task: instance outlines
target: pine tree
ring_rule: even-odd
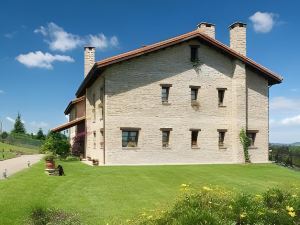
[[[42,129],[40,127],[36,135],[36,138],[40,140],[45,140],[45,136]]]
[[[12,131],[12,133],[21,134],[25,134],[26,132],[24,124],[21,119],[21,116],[19,112],[15,121],[14,128]]]

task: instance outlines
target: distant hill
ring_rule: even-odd
[[[290,144],[293,146],[300,146],[300,142],[296,142],[294,143]]]

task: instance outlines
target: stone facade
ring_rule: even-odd
[[[252,162],[268,162],[268,80],[252,71],[237,59],[233,59],[195,39],[180,44],[129,60],[111,65],[103,73],[86,91],[86,156],[98,159],[100,164],[114,165],[121,164],[161,164],[240,163],[244,161],[243,150],[239,140],[239,133],[242,128],[255,130],[256,134],[255,147],[251,148],[250,153]],[[138,147],[122,147],[122,127],[139,128]],[[169,104],[161,104],[161,84],[171,84],[169,94]],[[170,145],[166,148],[162,147],[162,133],[161,128],[173,128],[170,132]],[[198,93],[198,107],[192,106],[190,85],[200,86]],[[190,45],[199,45],[198,53],[199,62],[195,64],[190,61]],[[191,148],[191,128],[200,130],[198,136],[198,148]],[[218,104],[218,88],[225,89],[224,103],[221,108]],[[224,147],[219,147],[219,129],[226,130],[224,143]]]

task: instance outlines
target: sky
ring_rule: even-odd
[[[47,1],[29,0],[25,1],[3,0],[0,4],[0,119],[3,125],[3,130],[10,131],[18,112],[20,112],[28,132],[36,132],[40,127],[46,132],[50,129],[67,121],[63,112],[70,100],[75,97],[75,93],[83,79],[83,45],[96,45],[96,60],[102,59],[194,30],[199,22],[208,22],[216,24],[216,39],[226,44],[230,43],[228,26],[235,21],[247,22],[247,56],[284,77],[284,83],[270,87],[270,142],[283,143],[291,143],[300,141],[300,78],[298,68],[300,61],[300,18],[299,14],[300,2],[291,0],[282,1],[260,0],[238,1],[234,0],[220,1],[164,0],[108,1],[76,0],[71,1],[55,0]]]

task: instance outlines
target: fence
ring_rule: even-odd
[[[43,141],[42,140],[34,139],[30,136],[28,135],[14,134],[10,134],[7,138],[3,139],[0,138],[0,140],[1,142],[17,146],[25,147],[30,148],[40,148],[43,143]]]

